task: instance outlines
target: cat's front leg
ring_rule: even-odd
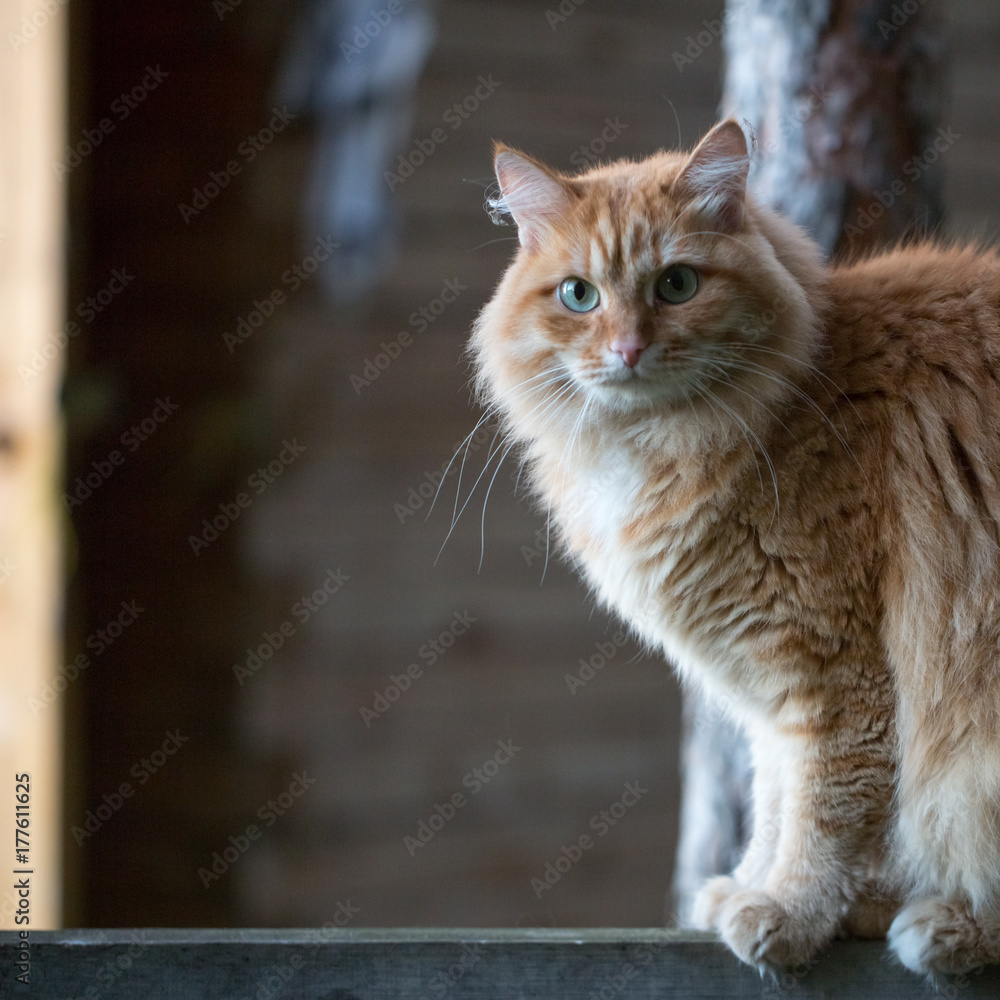
[[[749,882],[756,865],[740,866],[729,881],[712,880],[706,887],[700,914],[710,913],[710,924],[740,959],[762,970],[805,962],[836,935],[858,893],[866,860],[876,847],[884,821],[889,785],[885,754],[872,734],[821,733],[816,726],[804,730],[777,732],[771,736],[771,749],[782,786],[778,816],[757,816],[758,823],[770,824],[775,843],[770,865],[759,881]]]

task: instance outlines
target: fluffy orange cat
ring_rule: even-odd
[[[534,483],[564,545],[598,595],[675,664],[683,677],[722,697],[752,738],[757,831],[734,874],[709,881],[696,903],[696,923],[717,930],[740,959],[762,968],[803,962],[838,934],[884,935],[903,964],[918,972],[959,971],[1000,960],[1000,267],[996,255],[920,244],[847,266],[827,267],[806,235],[747,196],[748,149],[742,129],[731,119],[713,129],[691,154],[667,152],[566,177],[502,145],[496,151],[497,207],[517,223],[520,249],[475,327],[471,347],[484,396],[526,452]]]

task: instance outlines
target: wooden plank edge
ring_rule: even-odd
[[[867,1000],[943,997],[975,1000],[1000,997],[1000,967],[992,967],[934,985],[902,968],[881,941],[838,941],[814,961],[764,977],[740,962],[712,934],[651,928],[552,929],[358,928],[232,929],[148,928],[30,931],[28,953],[30,986],[16,981],[21,940],[16,932],[0,932],[0,995],[45,1000],[113,1000],[151,995],[163,1000],[209,997],[213,1000],[276,1000],[280,997],[305,997],[326,1000],[475,1000],[537,997],[541,1000],[703,1000],[711,998],[819,1000],[834,997]]]

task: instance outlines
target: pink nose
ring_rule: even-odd
[[[645,345],[638,341],[631,339],[613,341],[610,345],[610,350],[615,353],[621,356],[626,366],[631,369],[637,366],[640,356],[645,349]]]

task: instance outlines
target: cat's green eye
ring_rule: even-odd
[[[561,302],[572,311],[582,313],[592,311],[600,303],[600,295],[598,290],[593,284],[577,277],[571,277],[564,280],[558,287],[558,296]]]
[[[659,276],[656,283],[656,293],[659,298],[671,304],[677,304],[685,302],[692,298],[698,289],[699,281],[697,272],[687,265],[677,264],[665,269]]]

